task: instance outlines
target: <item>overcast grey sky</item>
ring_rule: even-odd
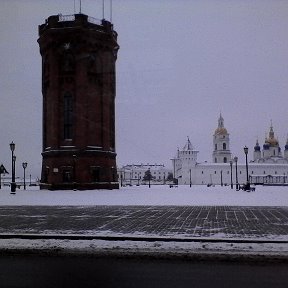
[[[250,149],[250,160],[257,136],[261,146],[272,119],[275,132],[279,139],[281,147],[284,148],[288,131],[287,95],[288,91],[288,1],[282,0],[138,0],[113,0],[113,25],[119,36],[118,40],[120,47],[117,63],[116,142],[118,166],[130,163],[163,163],[168,166],[178,147],[183,147],[188,135],[195,148],[200,151],[199,161],[212,161],[212,135],[217,126],[218,117],[221,111],[230,136],[232,153],[238,156],[240,161],[244,161],[243,148],[246,144]],[[27,172],[40,177],[41,164],[42,126],[41,62],[38,44],[38,25],[43,23],[50,15],[74,13],[74,0],[0,0],[0,52],[1,58],[0,73],[0,84],[1,150],[0,161],[11,171],[9,143],[13,140],[16,144],[18,174],[22,173],[19,165],[24,161],[28,162]],[[102,19],[102,0],[82,0],[82,13]],[[105,0],[105,19],[110,20],[109,0]],[[79,1],[75,0],[77,13],[79,11]]]

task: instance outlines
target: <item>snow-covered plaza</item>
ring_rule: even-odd
[[[169,205],[184,206],[288,206],[288,186],[256,186],[256,190],[252,192],[248,192],[241,190],[237,191],[229,186],[222,186],[209,187],[202,185],[189,187],[184,185],[171,188],[167,185],[152,185],[150,189],[148,186],[141,186],[123,187],[118,190],[97,190],[77,191],[69,190],[57,191],[41,190],[37,187],[27,187],[27,190],[17,189],[15,195],[11,194],[8,186],[0,190],[0,205],[46,205],[50,206],[57,205],[77,205],[144,205],[171,206]]]
[[[0,248],[20,251],[36,251],[44,249],[66,251],[85,251],[89,253],[136,253],[173,253],[180,254],[216,252],[221,253],[245,253],[277,255],[287,256],[287,245],[286,222],[277,214],[288,206],[288,187],[262,186],[257,186],[254,192],[237,191],[229,186],[224,187],[218,186],[213,187],[201,186],[180,186],[171,188],[167,186],[154,185],[150,187],[144,186],[123,187],[118,190],[60,191],[41,190],[37,187],[27,187],[27,190],[17,189],[16,194],[10,194],[9,187],[3,187],[0,191],[0,204],[2,216],[2,233],[11,235],[0,240]],[[39,230],[43,231],[39,235],[62,235],[74,234],[95,236],[95,240],[40,239],[26,238]],[[99,235],[105,237],[142,237],[142,240],[108,241],[97,239]],[[190,242],[163,242],[163,237],[174,237],[201,240]],[[223,206],[216,209],[222,215],[219,219],[209,214],[215,208],[207,206]],[[148,237],[160,237],[158,241],[142,241]],[[15,239],[14,233],[26,235],[25,239]],[[207,225],[211,218],[215,219],[209,224],[219,228],[211,230]],[[261,213],[262,220],[257,218],[253,213]],[[278,224],[281,231],[273,234],[274,228],[278,231]],[[102,218],[100,211],[106,211]],[[252,220],[245,219],[250,214]],[[250,226],[254,229],[245,232]],[[183,210],[189,211],[184,215]],[[244,217],[237,219],[240,214]],[[28,209],[31,204],[33,210]],[[125,232],[126,226],[130,228]],[[203,234],[207,235],[202,239]],[[216,242],[211,241],[217,238]],[[238,238],[238,242],[233,241]]]

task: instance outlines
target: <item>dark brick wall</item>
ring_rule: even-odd
[[[116,177],[115,128],[115,65],[118,49],[117,34],[109,22],[103,21],[99,25],[90,23],[86,15],[78,14],[73,21],[59,21],[59,16],[51,16],[44,24],[39,26],[39,37],[38,41],[42,58],[43,127],[43,153],[41,187],[52,189],[89,189],[102,188],[107,189],[119,187]],[[67,99],[72,99],[72,105]]]

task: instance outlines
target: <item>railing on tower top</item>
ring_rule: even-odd
[[[99,19],[89,16],[88,17],[88,22],[93,24],[102,25],[102,21]]]
[[[60,14],[58,15],[59,17],[59,22],[71,21],[75,21],[75,15],[64,15]]]
[[[64,15],[60,14],[58,15],[59,17],[59,22],[74,21],[75,21],[75,17],[74,13],[73,15]],[[102,25],[102,21],[99,19],[89,16],[88,16],[87,20],[88,22],[93,24]]]

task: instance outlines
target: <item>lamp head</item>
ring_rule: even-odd
[[[22,165],[22,166],[25,170],[27,167],[27,162],[23,162]]]
[[[247,156],[248,152],[248,147],[246,145],[244,148],[244,152]]]
[[[13,141],[9,144],[10,146],[10,150],[13,152],[15,149],[15,143]]]

